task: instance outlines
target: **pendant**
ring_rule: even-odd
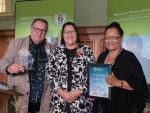
[[[107,63],[110,64],[110,62]]]

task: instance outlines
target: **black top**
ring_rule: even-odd
[[[73,49],[69,49],[65,48],[66,57],[67,57],[68,71],[68,79],[67,77],[68,81],[68,86],[67,91],[71,91],[72,79],[73,79],[72,75],[72,71],[73,69],[71,65],[73,61],[77,48]],[[71,113],[70,108],[70,103],[66,103],[66,105],[67,113]]]
[[[99,100],[99,103],[101,107],[108,108],[109,110],[109,113],[142,113],[142,112],[146,105],[146,99],[148,95],[148,90],[146,81],[141,65],[138,60],[133,53],[123,49],[117,57],[113,66],[112,67],[112,71],[118,80],[125,80],[134,90],[135,91],[123,89],[119,87],[115,87],[115,86],[111,88],[111,102],[107,101],[109,102],[104,101],[104,105],[103,106],[103,101]],[[99,55],[99,57],[97,63],[99,64],[103,64],[108,53],[108,51],[106,51]],[[108,111],[106,112],[107,113],[108,113]]]
[[[65,48],[66,55],[67,59],[68,69],[68,87],[67,91],[71,91],[71,87],[72,75],[72,70],[73,70],[71,65],[75,55],[77,48],[73,49],[69,49]]]

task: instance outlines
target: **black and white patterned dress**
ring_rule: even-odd
[[[51,113],[66,113],[66,104],[63,100],[63,99],[57,92],[58,89],[61,88],[65,91],[67,91],[67,84],[68,70],[67,59],[66,55],[64,51],[65,47],[64,45],[60,45],[62,46],[55,47],[52,51],[50,55],[49,60],[47,64],[46,71],[47,69],[47,81],[52,89],[51,92],[51,97],[50,101]],[[92,111],[92,109],[93,103],[87,100],[86,98],[87,88],[87,84],[88,72],[87,70],[88,64],[93,63],[95,63],[95,58],[92,51],[90,47],[82,44],[78,44],[77,50],[71,66],[72,66],[73,70],[72,71],[72,78],[73,76],[71,90],[76,90],[79,88],[83,89],[84,91],[84,93],[79,96],[74,102],[70,104],[71,113],[91,113]]]

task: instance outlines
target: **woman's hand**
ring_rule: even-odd
[[[120,83],[118,79],[117,79],[113,73],[111,74],[113,75],[106,75],[106,81],[109,85],[116,86],[118,87]]]
[[[81,94],[79,89],[75,90],[70,91],[70,93],[74,95],[76,97],[77,97]]]
[[[88,98],[86,99],[92,101],[97,100],[93,98]]]
[[[75,101],[76,99],[76,95],[75,97],[72,93],[62,90],[61,88],[59,89],[58,90],[58,94],[63,98],[65,102],[71,103]]]
[[[81,94],[79,90],[73,90],[68,93],[70,93],[75,97],[72,99],[70,99],[66,102],[70,103],[74,102],[80,94]]]
[[[122,80],[117,79],[113,73],[111,74],[113,75],[106,75],[106,82],[110,85],[118,87],[129,90],[135,90],[131,87],[130,86],[125,80]],[[121,85],[121,81],[124,83]]]

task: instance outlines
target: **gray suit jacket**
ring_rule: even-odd
[[[10,43],[8,47],[7,51],[4,55],[4,56],[0,61],[0,72],[1,72],[7,75],[6,68],[9,65],[15,63],[17,63],[17,53],[21,48],[26,47],[28,50],[29,48],[29,36],[28,36],[24,38],[13,39]],[[20,107],[22,107],[26,105],[28,106],[29,100],[30,88],[29,75],[28,71],[26,71],[23,73],[15,74],[8,76],[8,83],[10,86],[14,86],[13,85],[17,86],[18,92],[22,93],[25,96],[19,96],[20,100]],[[40,110],[42,111],[43,109],[44,113],[49,113],[50,105],[50,89],[51,91],[50,87],[46,81],[46,72],[45,74],[45,82],[44,91],[42,96]],[[52,47],[50,44],[51,43],[46,42],[45,49],[47,53],[47,57],[49,58],[49,54]],[[13,113],[12,109],[14,109],[14,107],[11,103],[7,105],[9,106],[8,108],[9,110],[7,111]],[[23,113],[27,113],[28,111],[28,107],[26,107],[23,111]]]

